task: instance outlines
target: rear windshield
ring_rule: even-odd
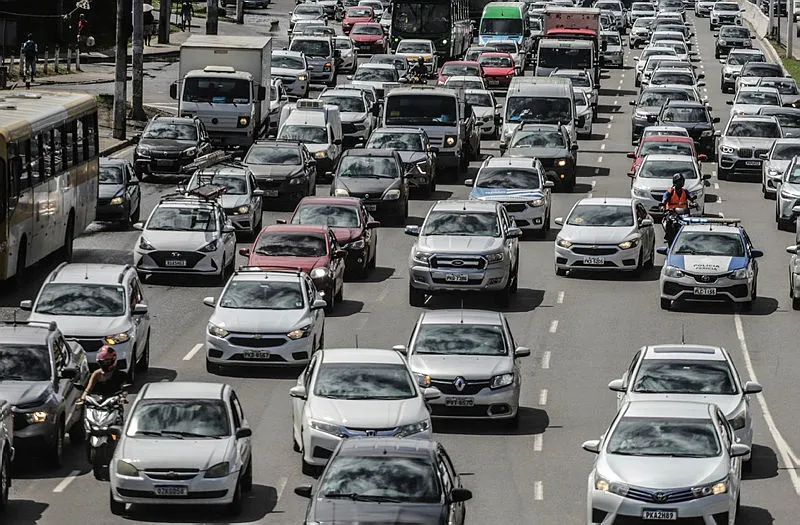
[[[294,38],[291,42],[289,50],[303,52],[306,56],[313,57],[329,57],[333,54],[331,51],[331,46],[329,42],[321,40],[307,40]]]

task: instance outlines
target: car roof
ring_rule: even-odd
[[[317,351],[322,354],[322,362],[327,363],[352,363],[357,364],[372,363],[405,364],[404,358],[397,351],[391,350],[372,348],[325,348],[327,349]]]
[[[147,383],[146,387],[138,395],[139,399],[222,399],[224,390],[227,385],[222,383],[177,381],[171,382],[153,382]]]
[[[111,166],[124,166],[130,163],[130,161],[126,159],[114,157],[101,157],[99,160],[100,165]]]
[[[483,162],[483,167],[511,167],[535,169],[535,159],[530,157],[492,157]]]
[[[662,142],[673,142],[692,143],[694,142],[692,138],[688,136],[680,135],[649,135],[642,138],[641,143]]]
[[[420,316],[419,322],[422,324],[467,324],[502,325],[503,315],[499,312],[485,310],[463,309],[445,309],[441,310],[424,311]]]
[[[668,125],[656,125],[652,126],[645,126],[644,131],[656,132],[663,131],[679,131],[688,133],[687,129],[680,126]]]
[[[379,127],[374,130],[373,133],[415,133],[420,135],[425,132],[421,128],[407,127]]]
[[[687,344],[665,344],[645,347],[642,358],[652,360],[699,360],[706,361],[710,360],[723,361],[727,360],[723,350],[719,347],[705,345]]]
[[[4,344],[16,344],[18,343],[29,344],[33,341],[43,344],[46,343],[50,333],[50,326],[55,327],[55,323],[40,323],[28,324],[23,322],[16,324],[8,322],[4,323],[0,323],[0,336]]]
[[[119,284],[121,275],[132,268],[128,265],[124,265],[97,263],[69,263],[56,268],[45,282],[66,283],[109,284]]]
[[[307,196],[302,198],[298,205],[303,204],[325,204],[336,205],[359,206],[361,202],[361,199],[353,197],[339,197],[317,196]]]
[[[170,124],[195,124],[195,117],[179,117],[158,115],[153,117],[148,124],[148,126],[152,123],[156,121],[160,123],[166,122]]]
[[[524,123],[518,127],[518,130],[523,131],[557,131],[561,130],[562,126],[556,124],[534,123]]]
[[[262,235],[266,233],[285,232],[308,233],[315,233],[325,235],[329,228],[323,225],[319,225],[307,224],[303,225],[293,224],[276,224],[265,227],[261,232]]]
[[[732,55],[754,55],[756,54],[761,55],[765,54],[759,49],[748,49],[736,48],[729,51],[729,57]]]
[[[441,211],[455,211],[460,212],[469,211],[488,212],[488,211],[495,212],[500,205],[498,203],[493,201],[473,200],[451,200],[443,201],[439,200],[433,205],[432,210]]]
[[[353,456],[382,457],[394,458],[399,457],[431,457],[439,445],[436,441],[429,440],[387,437],[379,437],[371,438],[364,438],[343,440],[338,450],[337,455]]]
[[[647,419],[664,418],[701,419],[710,419],[710,413],[711,407],[716,406],[707,403],[684,401],[673,401],[663,400],[661,401],[637,400],[627,402],[624,408],[623,418],[634,417],[639,417]]]
[[[336,96],[355,97],[360,98],[364,97],[364,92],[353,88],[341,88],[337,87],[337,88],[330,89],[323,92],[318,97],[330,96],[332,95]]]
[[[685,162],[690,162],[694,163],[694,157],[686,155],[668,154],[655,153],[653,154],[648,154],[645,159],[645,161],[654,162],[652,161],[672,162],[676,161]]]
[[[278,271],[270,269],[257,270],[253,269],[241,269],[234,273],[231,279],[241,281],[258,281],[260,282],[265,280],[281,282],[299,282],[300,279],[299,272],[295,271]]]
[[[607,198],[603,197],[593,197],[591,198],[584,198],[577,202],[575,206],[588,205],[601,205],[622,206],[626,206],[630,207],[632,204],[632,198],[612,197]]]
[[[444,62],[443,66],[448,65],[468,65],[477,66],[480,64],[476,61],[475,61],[453,60],[448,61]]]

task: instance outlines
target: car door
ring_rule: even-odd
[[[643,243],[644,246],[649,247],[651,242],[655,242],[654,226],[652,225],[639,229],[640,235],[642,235]],[[645,208],[641,203],[635,203],[635,216],[639,223],[645,218],[649,217]]]
[[[224,245],[224,252],[227,261],[235,260],[235,249],[236,239],[234,230],[226,232],[225,229],[233,230],[233,223],[229,220],[221,207],[217,207],[216,212],[218,219],[218,226],[220,233],[220,237]]]
[[[124,182],[126,186],[130,207],[129,209],[131,213],[135,210],[139,209],[141,201],[141,190],[139,186],[139,182],[136,176],[134,168],[130,162],[126,162],[124,169],[125,178]]]
[[[442,487],[445,494],[445,500],[448,504],[447,515],[448,525],[463,525],[465,520],[465,502],[450,503],[450,492],[455,488],[461,488],[460,479],[456,473],[451,461],[445,450],[441,446],[437,446],[436,455],[437,466],[442,482]]]
[[[338,291],[337,287],[343,287],[345,260],[343,257],[334,257],[336,251],[340,249],[339,245],[332,230],[328,228],[328,241],[330,253],[330,266],[331,272],[334,276],[335,284],[334,283],[335,292]]]
[[[364,234],[365,244],[367,247],[367,255],[370,257],[377,257],[377,245],[378,239],[377,228],[367,228],[366,226],[368,222],[374,220],[362,203],[359,203],[358,208],[358,212],[361,224],[364,229]]]
[[[546,217],[550,216],[552,193],[551,189],[545,187],[545,182],[548,180],[545,174],[545,171],[538,158],[535,165],[539,176],[539,186],[542,190],[545,200],[545,205]]]
[[[143,357],[147,347],[150,330],[150,312],[142,314],[135,314],[133,310],[137,304],[146,304],[143,294],[141,286],[135,274],[133,276],[129,283],[127,292],[130,299],[130,313],[135,330],[135,342],[137,351],[136,354],[139,358]]]
[[[74,358],[70,347],[61,336],[56,336],[53,340],[53,359],[55,378],[54,384],[57,396],[63,404],[64,412],[65,429],[69,430],[81,415],[81,413],[77,408],[75,403],[82,392],[73,384],[78,377],[72,378],[61,377],[64,369],[73,367],[77,370],[79,370],[78,364]]]
[[[296,443],[303,444],[301,435],[302,431],[304,412],[304,408],[308,400],[313,394],[313,377],[320,358],[321,353],[316,353],[311,356],[309,363],[297,379],[297,386],[304,386],[306,390],[306,399],[302,399],[295,397],[291,397],[293,418],[294,435]]]
[[[308,277],[304,275],[303,280],[305,287],[306,296],[313,326],[312,331],[317,341],[323,341],[324,325],[324,308],[312,309],[313,302],[319,298],[314,282]]]
[[[499,209],[499,214],[501,233],[504,239],[504,243],[506,247],[506,251],[509,255],[511,262],[510,270],[512,271],[518,264],[518,239],[509,237],[508,234],[509,228],[515,227],[515,223],[513,221],[508,215],[504,207],[500,206]]]
[[[622,377],[623,388],[624,392],[617,392],[617,402],[618,410],[624,403],[628,397],[627,393],[629,389],[629,386],[634,377],[634,374],[638,364],[642,351],[638,350],[634,356],[629,366],[626,370]]]
[[[252,449],[251,436],[235,439],[236,447],[236,460],[237,466],[243,472],[251,460],[252,454]],[[229,401],[229,405],[231,412],[233,427],[234,435],[239,429],[249,427],[248,423],[244,415],[242,408],[235,391],[231,390]]]

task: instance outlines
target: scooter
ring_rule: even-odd
[[[108,476],[108,466],[114,452],[118,438],[117,430],[124,420],[123,415],[123,406],[126,402],[126,392],[120,392],[103,400],[100,396],[92,395],[85,397],[84,426],[86,434],[86,448],[87,460],[91,464],[95,478],[99,480],[105,480]]]
[[[662,227],[664,228],[665,236],[665,241],[669,247],[671,246],[678,232],[684,223],[683,218],[691,215],[691,209],[699,209],[699,205],[693,201],[689,203],[689,208],[676,208],[664,211],[664,215],[662,221]],[[663,210],[663,205],[661,207]]]

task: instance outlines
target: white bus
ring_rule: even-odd
[[[23,274],[25,268],[58,251],[64,259],[71,260],[74,236],[83,232],[94,219],[97,205],[99,160],[97,105],[95,97],[77,93],[27,92],[9,92],[0,96],[0,215],[0,280]]]

